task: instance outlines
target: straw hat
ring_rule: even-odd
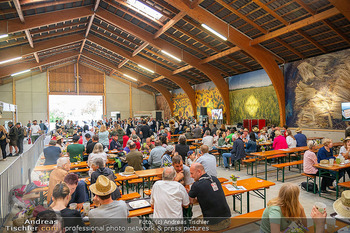
[[[125,175],[134,174],[135,172],[133,167],[131,166],[127,166],[125,169],[124,173],[123,174]]]
[[[246,128],[242,131],[245,132],[249,132],[247,128]]]
[[[337,199],[333,204],[333,207],[337,214],[341,216],[342,217],[346,218],[350,218],[350,190],[347,190],[342,192],[341,198]]]
[[[253,132],[257,132],[255,133],[259,132],[259,129],[256,127],[254,127],[253,130]]]
[[[350,140],[350,137],[345,137],[347,138],[343,139],[343,142],[345,142],[349,140]]]
[[[95,184],[91,185],[90,188],[91,192],[99,196],[106,196],[112,193],[116,190],[117,185],[105,176],[104,175],[100,175],[97,180]]]
[[[190,132],[192,130],[190,128],[186,128],[186,132]]]
[[[61,135],[58,135],[56,138],[57,141],[63,138]]]
[[[172,145],[168,145],[166,148],[166,152],[170,152],[170,153],[174,151],[174,147]]]
[[[301,133],[303,131],[299,128],[297,128],[296,131],[296,133]]]

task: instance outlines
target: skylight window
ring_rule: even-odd
[[[153,9],[141,2],[137,0],[127,0],[127,2],[131,8],[140,13],[152,19],[154,19],[159,20],[163,15],[157,11]]]

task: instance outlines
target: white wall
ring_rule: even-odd
[[[107,116],[108,118],[111,117],[111,111],[117,111],[121,112],[121,118],[124,119],[130,117],[130,113],[129,108],[130,105],[129,100],[130,95],[129,92],[129,85],[121,82],[106,75],[106,94]],[[135,88],[132,88],[132,105],[133,111],[150,111],[155,110],[155,98],[154,96],[139,90]]]
[[[33,119],[46,121],[47,117],[47,87],[46,72],[16,81],[16,102],[18,111],[17,112],[17,121],[19,121],[26,125],[28,121]],[[106,76],[106,96],[107,116],[110,117],[111,111],[121,111],[121,118],[128,118],[130,114],[129,107],[129,85],[123,83],[110,77]],[[132,87],[132,99],[133,111],[150,111],[155,110],[155,98],[154,96]],[[12,103],[12,83],[11,83],[0,86],[0,101],[8,103]],[[8,118],[12,118],[12,114],[4,112],[2,120],[0,117],[0,124],[4,124],[4,121]]]
[[[302,129],[302,133],[304,134],[308,137],[322,137],[329,138],[333,140],[333,142],[340,142],[342,137],[343,139],[345,136],[345,129],[343,130],[320,130]],[[295,131],[296,128],[290,128],[292,131],[292,135],[296,134]]]

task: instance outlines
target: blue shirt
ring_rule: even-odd
[[[70,203],[83,203],[88,201],[89,200],[87,191],[86,184],[82,179],[81,181],[79,181],[75,191],[71,196],[71,199],[68,205],[68,207]]]
[[[318,163],[320,163],[320,161],[326,159],[328,160],[332,158],[335,159],[334,155],[333,157],[333,152],[332,148],[330,148],[330,152],[329,152],[324,148],[326,147],[321,147],[323,148],[320,148],[317,154]]]
[[[59,159],[61,154],[61,149],[59,147],[53,146],[49,146],[43,150],[45,159],[44,165],[48,165],[57,164],[58,157]]]
[[[116,141],[113,139],[110,144],[110,150],[117,149],[118,150],[122,150],[123,149],[121,144],[117,141]]]
[[[245,142],[246,147],[245,152],[246,150],[246,153],[256,152],[257,148],[257,146],[256,142],[249,140],[246,144]]]
[[[307,146],[307,138],[304,134],[300,133],[298,133],[295,135],[294,136],[297,143],[297,145],[295,146],[300,147]]]

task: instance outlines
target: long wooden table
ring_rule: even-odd
[[[143,178],[142,179],[143,190],[145,190],[145,179],[149,180],[148,181],[148,189],[150,189],[151,178],[162,175],[164,168],[157,168],[155,169],[151,169],[145,170],[135,171],[135,176],[136,174],[139,178]],[[143,195],[144,197],[144,194]]]
[[[328,177],[329,177],[328,174],[330,172],[334,172],[336,175],[336,199],[334,200],[338,199],[339,193],[339,189],[338,185],[339,181],[339,172],[344,169],[349,168],[350,168],[350,163],[345,164],[343,165],[339,165],[335,163],[335,160],[333,166],[322,166],[319,164],[314,164],[313,166],[319,170],[319,184],[321,184],[321,182],[322,174],[323,174]],[[319,195],[321,198],[321,188],[319,191]],[[344,182],[345,180],[345,173],[344,175]]]
[[[233,196],[233,210],[237,212],[242,213],[242,196],[240,196],[244,193],[247,193],[247,212],[250,212],[250,199],[249,195],[252,190],[259,198],[260,198],[264,200],[264,208],[266,208],[266,189],[270,187],[275,185],[275,183],[270,181],[260,179],[260,178],[253,177],[248,179],[238,180],[237,182],[237,186],[242,186],[247,190],[243,190],[229,191],[225,186],[225,184],[232,184],[232,182],[223,183],[222,185],[225,196]],[[241,201],[240,211],[241,212],[237,211],[235,206],[236,198]],[[263,190],[263,193],[260,191]]]

